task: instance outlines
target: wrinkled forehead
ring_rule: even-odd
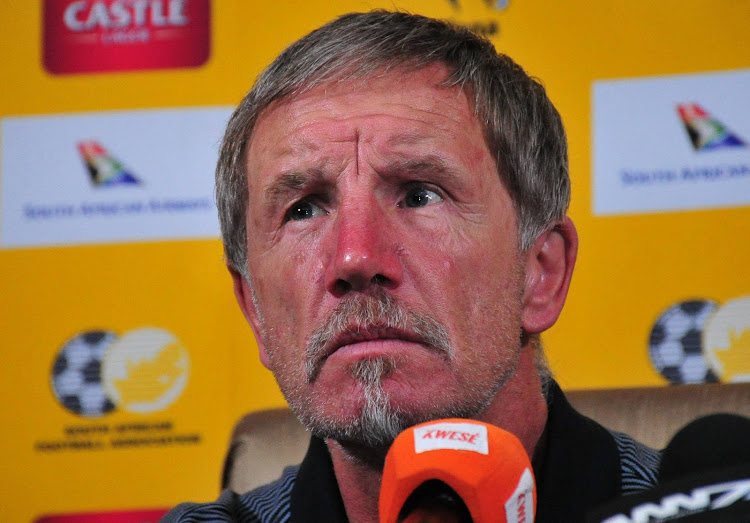
[[[338,79],[274,101],[265,108],[257,119],[247,144],[246,167],[249,178],[259,166],[258,158],[266,159],[289,153],[291,148],[303,153],[328,141],[354,140],[350,133],[365,141],[415,143],[449,135],[452,140],[470,139],[474,145],[486,145],[481,127],[468,97],[460,86],[447,86],[444,80],[450,75],[446,67],[437,64],[414,71],[398,70],[381,71],[366,77]]]
[[[476,116],[476,111],[473,86],[468,82],[459,82],[454,78],[455,68],[441,61],[437,61],[421,64],[406,59],[401,63],[384,65],[379,62],[365,63],[354,62],[341,64],[338,68],[301,79],[295,77],[294,71],[288,71],[274,82],[272,86],[261,87],[261,90],[273,92],[273,96],[267,100],[262,92],[257,93],[258,103],[253,124],[247,131],[248,144],[253,140],[253,136],[259,120],[279,106],[289,104],[308,95],[310,91],[325,92],[345,89],[353,93],[368,90],[373,82],[384,79],[393,79],[397,82],[415,74],[422,76],[426,85],[447,90],[454,90],[459,95],[463,94],[469,102],[472,111]]]
[[[306,84],[305,88],[275,99],[258,112],[245,145],[244,164],[248,178],[253,176],[253,159],[274,154],[273,149],[278,151],[279,141],[293,135],[300,137],[307,135],[308,141],[313,145],[318,137],[311,122],[327,118],[332,121],[349,117],[394,113],[415,116],[412,121],[405,120],[401,129],[387,128],[377,129],[382,136],[391,135],[397,140],[406,141],[420,138],[412,125],[423,118],[428,122],[432,117],[435,124],[440,126],[440,119],[460,120],[460,125],[451,130],[456,135],[472,135],[475,140],[487,145],[486,134],[474,110],[472,91],[465,86],[450,84],[451,69],[441,63],[433,63],[415,70],[403,68],[379,69],[367,75],[360,74],[352,75],[342,74],[326,82]]]

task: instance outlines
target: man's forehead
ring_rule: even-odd
[[[433,64],[415,71],[399,69],[378,72],[365,76],[333,80],[317,85],[299,93],[276,100],[262,111],[256,121],[248,142],[246,162],[261,157],[274,157],[286,153],[305,153],[318,150],[327,139],[349,141],[377,137],[383,144],[393,147],[413,145],[435,137],[442,128],[453,133],[475,131],[479,124],[472,110],[472,105],[463,88],[445,86],[445,80],[451,71],[441,64]],[[399,125],[372,125],[368,130],[372,136],[360,136],[360,129],[346,124],[347,119],[370,117],[375,119],[381,116],[397,116],[401,118]],[[456,119],[460,121],[459,130],[455,128]]]
[[[474,106],[467,96],[471,90],[469,86],[454,86],[445,84],[451,72],[448,67],[440,63],[435,63],[415,69],[408,69],[401,67],[385,70],[377,70],[368,74],[361,74],[338,77],[322,82],[316,81],[292,93],[276,99],[260,111],[250,138],[250,143],[256,130],[261,124],[279,113],[284,113],[285,118],[293,120],[303,115],[306,111],[311,100],[323,106],[327,101],[334,102],[337,98],[348,97],[356,99],[357,105],[397,103],[401,96],[416,89],[421,89],[430,95],[421,100],[424,106],[437,105],[450,101],[456,104]],[[371,95],[381,86],[388,86],[389,98],[384,100]]]

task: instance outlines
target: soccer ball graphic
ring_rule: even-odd
[[[718,310],[718,303],[708,300],[691,300],[675,304],[662,313],[651,330],[649,341],[649,353],[651,361],[660,374],[673,384],[702,383],[717,383],[718,377],[708,364],[704,355],[702,338],[704,329],[708,320]]]
[[[53,365],[52,374],[52,389],[59,402],[68,410],[76,414],[88,417],[98,417],[113,410],[116,406],[106,395],[101,378],[101,369],[103,356],[108,347],[117,337],[114,333],[100,330],[94,330],[82,333],[67,341],[61,349]]]

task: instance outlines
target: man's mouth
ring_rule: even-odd
[[[447,359],[453,358],[453,350],[445,328],[433,318],[428,315],[410,310],[402,306],[391,297],[382,292],[379,296],[359,296],[341,302],[337,306],[311,335],[305,348],[305,371],[309,383],[316,379],[327,359],[335,354],[351,358],[353,363],[357,358],[363,358],[383,356],[394,357],[409,346],[419,346],[433,351]]]
[[[337,353],[345,354],[353,358],[362,357],[370,357],[388,353],[392,356],[398,342],[425,346],[429,345],[423,337],[412,331],[404,329],[382,325],[353,325],[342,329],[323,345],[315,347],[308,347],[306,367],[308,382],[312,382],[316,379],[327,359]]]
[[[367,326],[348,328],[343,331],[332,339],[326,346],[323,356],[325,359],[340,349],[367,342],[390,341],[401,341],[426,345],[425,341],[421,336],[407,330],[383,326],[372,325]]]

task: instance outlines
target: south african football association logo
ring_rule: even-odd
[[[164,410],[180,396],[187,382],[189,373],[189,357],[187,351],[173,334],[163,329],[155,328],[141,328],[126,332],[121,337],[109,330],[91,330],[80,333],[65,342],[57,354],[52,367],[51,385],[55,396],[61,405],[70,412],[87,417],[99,417],[117,409],[133,412],[146,413]]]
[[[700,299],[687,300],[674,304],[661,313],[651,330],[649,338],[649,355],[654,368],[671,384],[731,382],[750,382],[750,297],[743,297],[720,304],[712,300]]]

